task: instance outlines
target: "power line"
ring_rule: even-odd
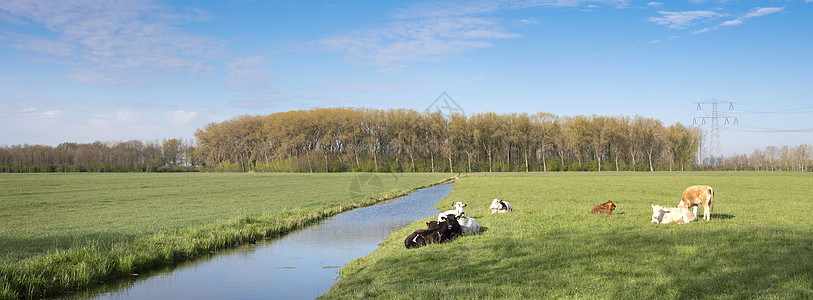
[[[769,111],[759,111],[747,110],[739,109],[731,113],[738,114],[775,114],[798,113],[813,113],[813,106],[803,106],[783,110]]]
[[[766,103],[770,103],[772,106],[778,104],[776,103],[804,97],[813,96],[813,93],[809,93],[807,94],[792,96],[778,99],[768,100],[755,103],[757,104]]]
[[[744,132],[770,133],[790,133],[809,132],[813,132],[813,128],[793,129],[779,129],[764,127],[748,125],[741,124],[737,124],[735,131]]]
[[[694,111],[693,111],[689,114],[684,117],[675,123],[679,123],[683,121],[689,117],[693,115],[698,111],[696,110]]]

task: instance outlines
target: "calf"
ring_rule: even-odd
[[[616,205],[610,200],[602,204],[596,205],[590,212],[591,214],[595,214],[600,213],[607,215],[613,215],[612,210],[616,209]]]
[[[479,224],[475,221],[475,219],[465,216],[465,212],[464,214],[463,212],[458,220],[463,235],[479,233],[480,228]]]
[[[492,215],[494,212],[504,213],[508,211],[513,211],[513,209],[511,205],[507,202],[498,199],[494,199],[491,204],[490,207]]]
[[[652,207],[653,213],[652,217],[651,222],[656,223],[662,224],[675,223],[688,223],[697,219],[696,215],[687,209],[689,208],[671,207],[665,207],[653,204]]]
[[[404,243],[406,248],[418,248],[433,243],[437,243],[444,242],[460,235],[461,233],[461,228],[457,221],[456,217],[452,214],[451,214],[443,218],[441,222],[432,221],[427,223],[428,229],[423,229],[417,230],[406,237]]]
[[[680,202],[676,207],[683,208],[692,208],[696,217],[697,214],[697,206],[702,205],[704,209],[704,215],[703,219],[707,221],[710,220],[710,214],[713,209],[713,197],[714,195],[713,190],[710,186],[704,185],[696,185],[688,188],[684,191]]]
[[[461,202],[457,202],[452,205],[452,210],[448,210],[439,214],[438,217],[438,221],[441,221],[441,218],[450,214],[454,214],[457,217],[463,214],[463,208],[467,206],[468,205]]]

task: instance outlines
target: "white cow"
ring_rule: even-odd
[[[444,217],[448,215],[449,214],[453,214],[457,217],[461,216],[463,212],[463,208],[467,206],[467,205],[461,202],[457,202],[452,205],[452,210],[448,210],[439,214],[438,217],[438,222],[440,222],[442,217]]]
[[[452,214],[458,217],[458,222],[464,235],[478,233],[480,229],[479,224],[472,218],[466,217],[463,209],[468,205],[461,202],[457,202],[452,206],[453,210],[449,210],[439,214],[438,217],[439,223],[442,217],[446,217],[447,215]]]
[[[470,234],[474,234],[479,232],[480,228],[479,224],[475,221],[475,219],[468,217],[465,216],[465,213],[462,213],[460,218],[458,220],[459,225],[461,226],[462,234],[465,235]]]
[[[504,213],[508,211],[513,211],[512,207],[508,202],[497,199],[493,199],[491,206],[490,204],[491,213],[493,214],[497,212],[502,213]]]
[[[665,224],[672,223],[688,223],[697,220],[697,216],[687,208],[683,207],[665,207],[653,204],[652,207],[653,213],[651,221],[653,223]]]

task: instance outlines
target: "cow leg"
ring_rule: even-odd
[[[693,213],[696,217],[697,215],[697,208],[699,207],[695,206],[693,208]]]
[[[709,205],[704,205],[703,207],[704,211],[703,209],[704,216],[703,219],[707,221],[710,220],[710,210],[708,206]]]

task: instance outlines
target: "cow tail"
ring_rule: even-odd
[[[709,208],[710,212],[713,212],[713,203],[714,193],[712,188],[710,186],[708,190],[709,196]]]

